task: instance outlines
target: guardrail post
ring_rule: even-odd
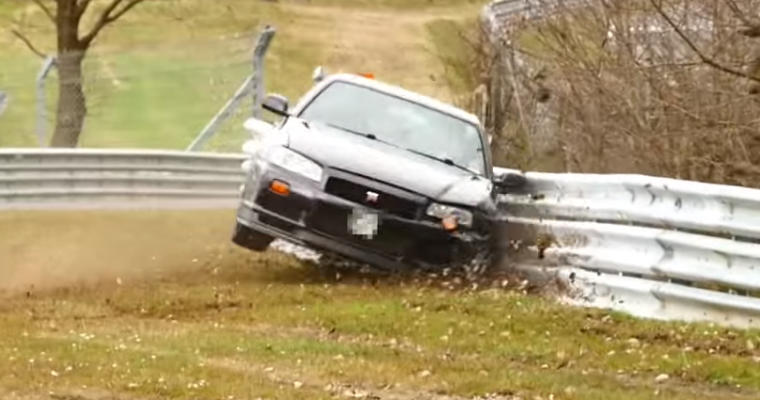
[[[43,62],[42,66],[36,78],[37,115],[36,120],[36,134],[38,138],[39,147],[47,147],[46,137],[47,135],[47,110],[45,84],[48,76],[50,72],[56,64],[56,59],[52,56],[48,56]]]
[[[252,62],[253,70],[233,95],[201,131],[186,149],[186,151],[197,151],[215,135],[221,125],[239,108],[241,103],[252,94],[253,105],[252,106],[254,117],[260,116],[264,87],[263,78],[264,58],[276,30],[268,24],[258,37],[256,45],[254,49]]]

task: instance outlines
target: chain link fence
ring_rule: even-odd
[[[249,33],[180,41],[167,41],[127,48],[120,46],[118,50],[105,47],[95,47],[86,55],[82,77],[87,115],[79,142],[79,147],[116,147],[185,149],[253,72],[253,52],[259,32],[254,31]],[[56,66],[29,53],[24,55],[0,56],[3,66],[0,70],[0,90],[7,100],[5,112],[0,116],[0,146],[30,147],[49,144],[55,128],[60,79]],[[205,143],[204,150],[217,151],[238,151],[247,134],[242,128],[243,121],[252,115],[252,94],[236,108],[229,110],[228,118],[218,126],[216,134]]]

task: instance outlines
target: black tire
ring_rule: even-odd
[[[232,240],[237,245],[253,251],[260,252],[265,251],[274,240],[274,238],[270,236],[253,230],[239,223],[236,223],[233,233]]]

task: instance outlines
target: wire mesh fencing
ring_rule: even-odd
[[[42,130],[45,146],[51,142],[58,120],[67,116],[60,114],[59,102],[70,105],[84,99],[85,121],[78,142],[79,147],[108,147],[184,149],[253,72],[252,57],[258,32],[192,40],[185,40],[124,48],[94,48],[85,55],[81,74],[52,67],[43,79],[44,61],[31,54],[16,54],[12,57],[0,56],[3,66],[0,70],[0,91],[6,94],[5,111],[0,117],[0,146],[38,147]],[[203,146],[205,151],[238,151],[247,134],[242,127],[244,120],[252,114],[252,99],[242,103],[218,129],[215,136]],[[82,92],[72,91],[73,83],[81,83]],[[61,88],[69,93],[63,97]]]

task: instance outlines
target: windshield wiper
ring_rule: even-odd
[[[405,149],[411,152],[443,163],[447,165],[453,166],[468,172],[475,175],[478,175],[478,173],[467,167],[455,163],[452,159],[448,158],[444,158],[435,156],[416,150],[409,148]]]
[[[442,158],[435,156],[416,150],[410,148],[406,148],[407,151],[441,162],[447,165],[453,166],[470,173],[474,175],[479,175],[479,173],[471,169],[456,163],[451,158]],[[375,134],[361,132],[323,122],[321,122],[322,124],[341,130],[364,137],[368,139],[377,141],[397,148],[403,148],[397,145],[377,138]]]
[[[364,137],[368,139],[377,141],[394,147],[401,148],[394,144],[377,138],[377,136],[373,134],[369,133],[365,133],[338,126],[323,122],[323,124],[331,127]]]

